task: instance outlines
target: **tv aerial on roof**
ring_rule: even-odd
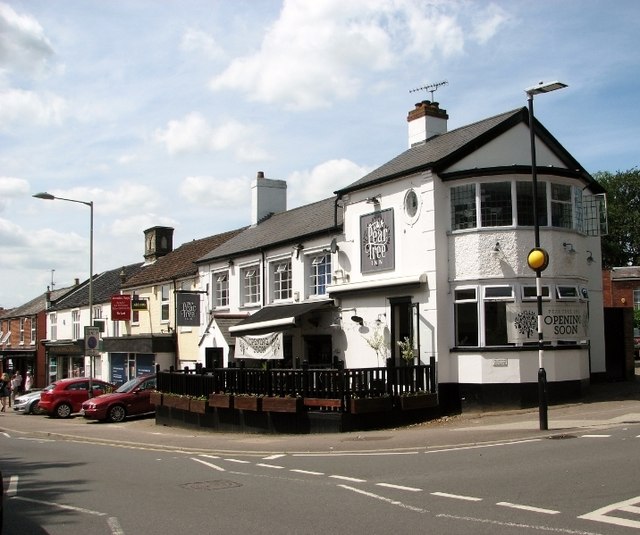
[[[439,82],[416,88],[408,91],[411,93],[417,92],[423,90],[431,92],[431,99],[433,102],[435,91],[440,87],[448,84],[448,81],[444,80]]]

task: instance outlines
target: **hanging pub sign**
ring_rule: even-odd
[[[553,342],[561,340],[574,341],[580,341],[588,339],[588,312],[586,303],[576,302],[569,303],[544,303],[542,311],[543,337],[544,342]],[[507,303],[506,308],[508,343],[538,342],[537,321],[537,303]]]
[[[394,261],[395,252],[394,245],[394,232],[393,209],[382,210],[361,216],[360,223],[360,227],[361,243],[360,247],[361,259],[361,273],[367,273],[391,270],[395,268]]]
[[[197,293],[185,293],[181,292],[176,294],[176,322],[177,326],[200,326],[200,295]]]
[[[131,295],[115,295],[111,297],[111,317],[113,321],[131,321]]]

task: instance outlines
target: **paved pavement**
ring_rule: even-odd
[[[236,454],[257,455],[292,452],[328,452],[335,453],[377,451],[396,451],[453,447],[521,440],[570,436],[597,432],[611,427],[640,423],[640,375],[635,375],[636,380],[592,385],[589,394],[578,403],[550,406],[548,412],[548,430],[540,430],[538,409],[467,413],[401,428],[339,434],[289,435],[264,435],[221,433],[156,425],[154,418],[133,419],[120,424],[111,424],[88,421],[78,416],[65,420],[61,420],[38,415],[24,415],[11,412],[0,413],[0,432],[13,436],[25,436],[101,443],[134,448],[151,448],[200,452],[232,452]]]

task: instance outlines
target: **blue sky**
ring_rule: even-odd
[[[407,112],[428,93],[410,93],[411,89],[446,80],[434,97],[449,114],[449,130],[527,104],[524,89],[541,81],[562,80],[569,88],[535,98],[535,115],[589,172],[626,170],[639,165],[640,2],[633,0],[536,0],[457,1],[381,0],[223,0],[0,0],[0,307],[18,306],[43,292],[53,279],[57,289],[88,277],[89,208],[78,204],[33,199],[35,192],[95,202],[95,272],[143,260],[143,230],[154,225],[174,226],[174,245],[247,225],[250,220],[250,184],[258,172],[288,182],[288,208],[325,198],[407,148]]]

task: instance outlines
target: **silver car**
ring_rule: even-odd
[[[39,414],[39,403],[41,390],[32,390],[29,392],[21,395],[15,398],[12,405],[14,411],[26,414]]]

